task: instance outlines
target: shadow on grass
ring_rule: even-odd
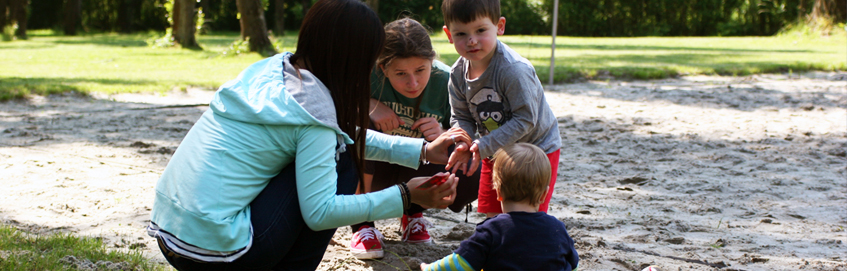
[[[14,77],[0,77],[0,101],[22,98],[32,94],[43,95],[57,94],[67,92],[88,93],[88,89],[77,85],[82,84],[91,83],[101,85],[126,86],[129,87],[133,86],[150,85],[158,82],[150,80],[134,80],[116,79],[94,78],[56,78],[32,77],[28,78]]]
[[[732,53],[809,53],[814,51],[806,50],[784,50],[762,49],[729,48],[709,47],[690,47],[668,46],[627,45],[590,45],[568,44],[561,44],[557,42],[556,49],[571,50],[595,50],[618,51],[681,51],[704,52],[709,52],[725,54]],[[518,47],[545,48],[550,48],[550,43],[511,42],[506,44],[513,48]]]
[[[53,43],[60,44],[70,44],[74,45],[83,44],[92,44],[102,46],[131,47],[146,47],[145,36],[139,34],[131,35],[105,34],[103,35],[98,35],[79,37],[70,37],[57,39],[51,42]]]
[[[30,44],[26,46],[22,46],[16,45],[12,43],[0,42],[0,50],[12,49],[15,50],[40,50],[54,48],[56,47],[56,45],[52,45],[42,44],[34,45]]]
[[[836,64],[807,62],[800,59],[789,62],[767,61],[749,61],[744,58],[758,54],[768,53],[764,51],[760,53],[733,53],[731,58],[717,58],[722,55],[710,54],[690,54],[680,53],[656,55],[631,54],[619,55],[581,55],[575,58],[557,57],[557,64],[553,82],[560,83],[568,83],[578,81],[582,79],[596,79],[598,75],[627,80],[634,80],[659,79],[677,76],[681,73],[693,70],[700,71],[697,73],[741,76],[759,73],[800,72],[815,70],[831,71],[836,70],[847,70],[847,63]],[[534,65],[537,75],[542,83],[547,83],[549,79],[549,64],[545,65]],[[451,67],[459,56],[456,52],[448,53],[439,52],[440,60]],[[535,62],[549,63],[549,57],[532,57],[528,60]],[[578,59],[580,63],[574,63],[572,59]]]

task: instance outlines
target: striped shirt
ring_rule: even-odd
[[[463,257],[455,253],[451,254],[429,265],[424,271],[466,271],[475,270]]]

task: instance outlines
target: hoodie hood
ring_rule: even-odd
[[[339,137],[339,143],[353,144],[352,139],[340,129],[337,123],[335,107],[329,91],[322,82],[307,70],[297,70],[290,62],[291,53],[287,52],[262,60],[251,65],[243,71],[234,79],[222,85],[215,94],[210,104],[210,108],[214,113],[227,118],[243,122],[265,125],[316,125],[328,127],[336,131]]]

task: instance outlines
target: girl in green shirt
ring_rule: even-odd
[[[386,36],[386,43],[383,51],[377,59],[377,65],[371,74],[371,89],[370,110],[371,128],[386,134],[417,138],[423,138],[428,141],[432,141],[450,128],[451,110],[447,86],[450,75],[450,67],[435,59],[436,53],[433,49],[427,30],[418,22],[408,17],[391,22],[385,26]],[[357,193],[365,193],[378,190],[396,184],[413,176],[430,176],[446,170],[442,165],[422,165],[417,169],[406,168],[382,162],[367,161],[364,170],[364,187],[359,187]],[[376,228],[374,222],[366,222],[351,226],[354,233],[351,242],[351,252],[359,259],[383,258],[382,236]],[[401,218],[402,240],[409,243],[430,243],[431,238],[426,229],[430,224],[423,216],[423,207],[413,204]],[[450,209],[457,212],[477,198],[479,175],[474,169],[469,169],[463,174],[455,174],[460,179],[455,200]],[[459,161],[453,168],[462,168],[464,163]]]

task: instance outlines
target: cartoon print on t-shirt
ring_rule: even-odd
[[[485,87],[475,94],[471,100],[471,104],[475,105],[479,120],[484,126],[484,128],[490,132],[495,130],[505,123],[509,118],[508,112],[505,111],[505,107],[503,104],[502,97],[493,88]]]

